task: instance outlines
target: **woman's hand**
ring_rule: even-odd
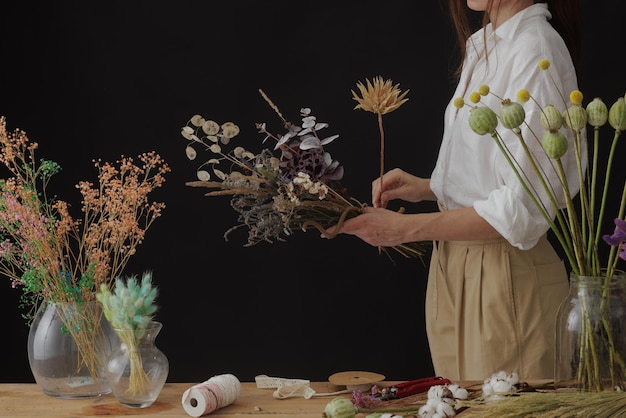
[[[430,188],[430,180],[418,177],[410,174],[398,168],[386,172],[381,180],[380,176],[372,182],[372,203],[375,208],[386,208],[389,201],[396,199],[400,199],[409,202],[419,202],[425,200],[435,200],[435,197]]]
[[[395,212],[384,208],[365,207],[362,214],[346,220],[340,227],[338,233],[354,235],[373,246],[390,247],[396,246],[407,242],[406,234],[410,225],[407,224],[407,215],[403,215],[399,212]],[[334,225],[326,230],[329,234],[334,234],[338,225]]]

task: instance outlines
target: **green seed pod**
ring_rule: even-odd
[[[525,117],[525,113],[524,109],[522,105],[516,102],[512,102],[508,100],[503,101],[499,116],[500,116],[500,120],[503,126],[510,129],[518,128],[524,121]]]
[[[626,104],[624,101],[624,97],[620,97],[611,107],[609,111],[608,120],[610,125],[616,130],[622,131],[626,129]]]
[[[575,132],[582,130],[587,124],[587,114],[584,108],[578,105],[573,105],[568,108],[563,114],[563,118],[565,126],[566,126]]]
[[[547,131],[552,130],[557,130],[561,128],[563,122],[561,113],[557,108],[550,104],[549,104],[543,108],[543,110],[540,119],[541,126]]]
[[[352,402],[348,398],[340,397],[336,397],[327,404],[323,413],[323,418],[355,418],[356,414],[356,408]]]
[[[490,108],[483,106],[473,108],[470,112],[469,121],[470,128],[479,135],[492,134],[497,126],[498,123],[496,114]]]
[[[602,126],[607,123],[608,117],[608,109],[606,105],[600,98],[597,97],[588,104],[586,108],[588,120],[589,124],[594,127],[598,127]]]
[[[563,156],[568,149],[568,145],[566,137],[559,131],[554,130],[550,130],[545,133],[542,140],[542,146],[547,155],[552,159],[557,159]]]

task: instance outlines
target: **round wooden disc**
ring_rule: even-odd
[[[329,382],[330,382],[336,385],[345,386],[349,386],[362,385],[373,384],[381,381],[385,379],[384,375],[371,372],[361,371],[347,371],[333,374],[329,378]]]

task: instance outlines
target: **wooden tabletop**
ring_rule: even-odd
[[[161,392],[156,402],[147,408],[139,409],[128,408],[118,403],[112,394],[97,398],[75,399],[59,399],[44,394],[36,384],[10,384],[0,384],[0,417],[60,417],[121,417],[134,416],[167,417],[189,417],[182,405],[182,396],[185,390],[194,385],[186,383],[167,383]],[[242,382],[241,394],[235,403],[207,414],[206,417],[235,417],[268,416],[272,418],[321,418],[326,405],[334,396],[314,396],[309,399],[298,397],[283,399],[276,399],[272,396],[275,389],[258,388],[254,382]],[[319,394],[330,393],[346,388],[323,382],[311,382],[310,386]],[[412,395],[410,402],[419,406],[425,403],[426,396]],[[463,386],[471,390],[480,390],[480,384],[475,382],[466,382]],[[461,418],[476,416],[467,409],[456,415]],[[386,401],[385,406],[399,401],[408,402],[408,397],[401,400]],[[336,395],[351,398],[351,393]],[[390,385],[395,382],[385,382]],[[365,416],[359,413],[358,417]]]

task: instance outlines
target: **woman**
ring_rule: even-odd
[[[426,299],[427,332],[435,373],[454,380],[482,380],[501,370],[516,371],[521,379],[554,378],[554,319],[560,302],[568,293],[567,273],[564,264],[546,238],[549,227],[492,139],[472,132],[468,123],[469,106],[458,109],[450,101],[444,116],[444,134],[437,161],[430,179],[416,177],[400,169],[393,169],[384,175],[382,184],[377,178],[372,185],[373,207],[342,225],[340,232],[355,235],[373,246],[392,246],[414,241],[434,240],[435,244],[430,265]],[[449,0],[451,16],[461,44],[462,65],[459,70],[458,85],[453,98],[466,97],[486,84],[492,93],[481,98],[481,103],[498,112],[503,97],[515,100],[517,91],[525,88],[540,105],[555,104],[564,109],[564,98],[578,87],[573,57],[577,57],[580,7],[574,0],[550,0],[546,3],[529,0],[466,0]],[[405,214],[385,209],[393,198],[413,202],[437,200],[441,212]],[[524,104],[527,125],[521,130],[524,138],[532,138],[530,131],[543,132],[539,120],[540,108],[532,100]],[[498,127],[499,132],[527,173],[531,172],[514,132]],[[577,177],[573,153],[566,153],[564,163],[572,193],[576,193]],[[470,34],[470,10],[484,12],[482,29]],[[540,59],[548,59],[555,86],[546,73],[538,69]],[[540,147],[532,140],[526,142],[532,147]],[[555,173],[553,184],[559,184]]]

